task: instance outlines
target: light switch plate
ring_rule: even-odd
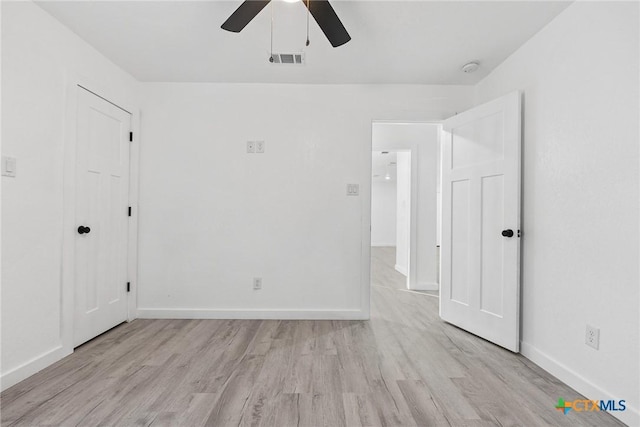
[[[264,153],[265,151],[265,141],[255,141],[255,152],[258,153]]]
[[[359,194],[359,184],[347,184],[347,196],[358,196]]]
[[[247,153],[255,153],[255,141],[247,141],[246,148],[247,146]]]
[[[12,177],[16,177],[16,172],[17,162],[16,158],[7,156],[2,156],[1,161],[1,170],[2,176]]]

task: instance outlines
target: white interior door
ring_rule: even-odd
[[[77,124],[76,214],[74,346],[79,345],[126,320],[127,316],[127,252],[129,173],[129,134],[131,127],[131,115],[118,107],[83,89],[79,89]]]
[[[520,93],[515,92],[455,116],[444,122],[442,148],[442,217],[440,314],[443,319],[470,332],[515,352],[519,352],[519,319],[520,177],[521,131]]]

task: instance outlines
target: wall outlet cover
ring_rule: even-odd
[[[585,341],[586,345],[587,345],[597,350],[599,349],[599,336],[600,330],[587,324],[586,328]]]
[[[265,142],[263,141],[255,141],[255,152],[258,153],[264,153],[265,151]]]
[[[247,153],[255,153],[255,148],[256,146],[255,141],[247,141],[246,146],[247,149]]]

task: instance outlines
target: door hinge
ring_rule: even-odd
[[[130,205],[128,208],[128,216],[131,217],[132,215],[132,208]]]
[[[130,292],[130,282],[127,282],[126,291],[129,292]]]
[[[129,141],[132,142],[133,142],[133,132],[130,132],[129,137]]]

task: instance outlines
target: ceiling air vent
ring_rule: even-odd
[[[303,65],[305,61],[304,53],[273,53],[271,63],[278,64]]]

